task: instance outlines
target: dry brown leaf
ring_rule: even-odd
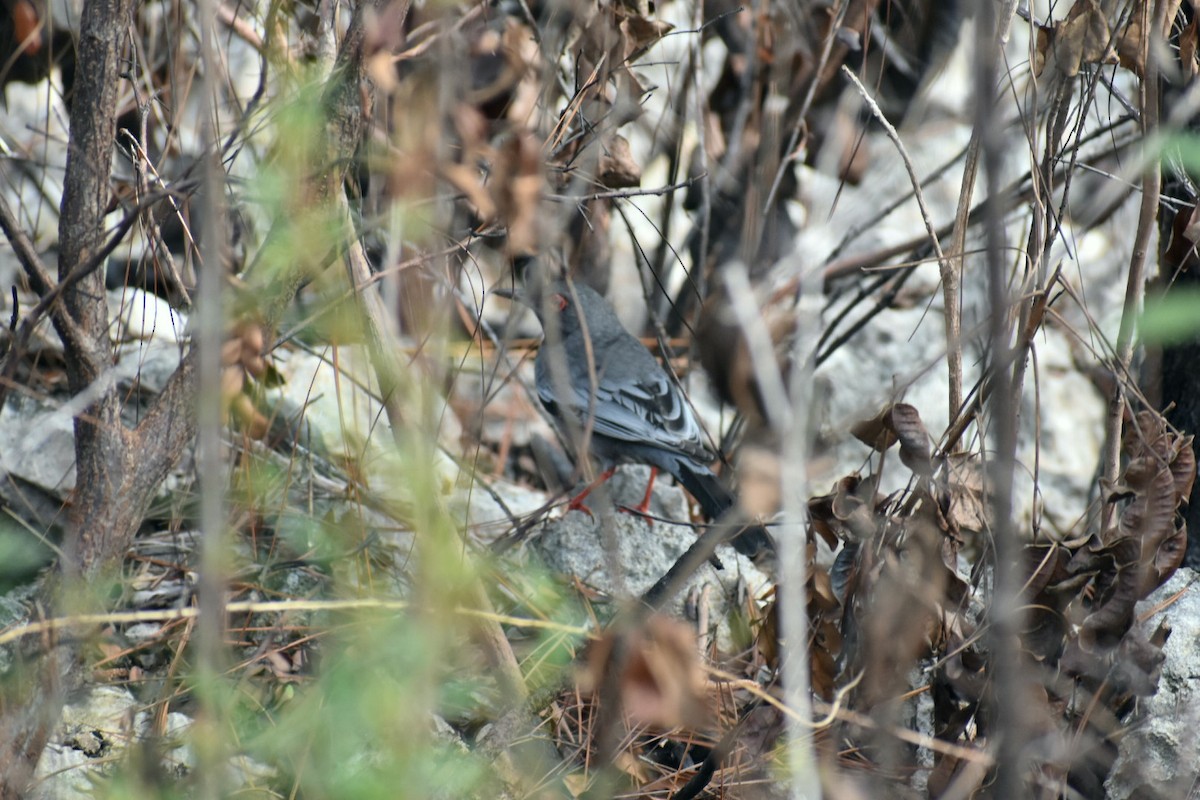
[[[815,609],[821,611],[832,611],[840,608],[840,603],[835,594],[829,574],[823,569],[813,569],[810,578],[810,589],[808,597],[810,609]]]
[[[1200,34],[1200,17],[1193,16],[1186,28],[1182,31],[1179,37],[1179,60],[1184,84],[1189,83],[1200,71],[1200,62],[1197,57]]]
[[[576,772],[567,775],[562,778],[562,783],[572,797],[578,798],[582,796],[586,791],[591,782],[588,776],[580,772]]]
[[[103,657],[101,660],[105,662],[113,661],[120,657],[125,651],[124,647],[113,640],[105,639],[101,639],[97,644],[97,648]]]
[[[443,177],[460,192],[466,196],[466,201],[472,205],[475,214],[484,225],[496,219],[497,208],[490,193],[483,183],[482,178],[478,169],[464,164],[444,164],[441,169]]]
[[[258,411],[250,397],[243,393],[237,395],[231,404],[231,411],[234,418],[239,424],[246,435],[255,440],[263,440],[269,432],[270,424],[266,417]]]
[[[623,36],[624,51],[623,56],[623,63],[627,64],[635,60],[643,54],[655,43],[673,29],[673,25],[663,21],[651,19],[637,14],[625,16],[618,7],[617,14],[624,17],[619,23],[619,29]]]
[[[598,168],[598,179],[600,184],[609,189],[618,189],[639,186],[641,178],[641,168],[634,160],[629,143],[623,136],[615,135],[600,156]]]
[[[1193,447],[1194,436],[1189,435],[1178,440],[1176,446],[1176,452],[1170,463],[1171,472],[1174,477],[1175,491],[1181,502],[1187,502],[1192,493],[1194,482],[1197,476],[1197,465],[1195,451]]]
[[[873,418],[859,422],[852,426],[851,433],[861,441],[879,452],[885,451],[898,441],[901,445],[900,457],[902,462],[917,474],[925,478],[932,474],[932,455],[930,437],[915,406],[904,403],[895,403],[885,407]]]
[[[36,6],[28,0],[16,0],[10,8],[12,42],[17,46],[11,57],[19,55],[34,56],[40,52],[43,46],[42,21]]]
[[[532,134],[523,132],[510,138],[497,152],[492,177],[493,195],[498,213],[508,228],[507,249],[512,254],[532,254],[540,250],[540,206],[544,184],[541,147]]]
[[[1189,498],[1195,475],[1195,458],[1190,439],[1171,432],[1160,415],[1147,411],[1138,413],[1125,428],[1122,448],[1128,460],[1121,483],[1132,499],[1121,512],[1114,535],[1133,538],[1141,545],[1138,566],[1142,576],[1139,599],[1167,580],[1181,564],[1186,546],[1186,534],[1176,519],[1178,507]]]
[[[871,492],[871,486],[861,483],[852,491],[842,491],[834,497],[832,508],[835,516],[843,524],[841,538],[859,542],[867,541],[879,531],[882,520],[877,516],[874,498],[869,501],[859,495],[860,490],[864,492]]]
[[[1147,53],[1147,47],[1153,48],[1159,45],[1170,33],[1170,29],[1181,4],[1181,0],[1163,0],[1168,4],[1164,10],[1167,29],[1157,32],[1160,41],[1144,41],[1142,20],[1156,13],[1155,2],[1140,0],[1136,7],[1130,9],[1129,24],[1121,30],[1115,47],[1121,66],[1130,70],[1140,76],[1144,76]]]
[[[236,365],[223,367],[221,374],[221,384],[220,391],[222,400],[226,403],[231,402],[233,398],[241,394],[245,383],[245,370]]]
[[[991,510],[986,494],[986,476],[980,459],[976,454],[964,453],[948,455],[946,475],[949,506],[945,513],[950,530],[955,533],[977,533],[988,530]]]
[[[838,670],[836,659],[825,647],[820,646],[819,641],[815,641],[810,653],[810,679],[813,692],[826,701],[832,701],[836,693]]]
[[[759,627],[756,637],[756,647],[769,667],[774,668],[778,667],[779,649],[779,623],[776,602],[771,602],[764,611],[762,622]]]
[[[451,119],[455,130],[460,140],[463,151],[463,155],[460,160],[464,164],[472,163],[478,155],[487,149],[486,143],[488,135],[488,120],[478,109],[468,103],[457,103],[451,111]]]
[[[235,337],[228,339],[222,344],[221,355],[221,365],[227,367],[240,364],[242,351],[242,343],[240,337]]]
[[[385,94],[391,94],[398,86],[395,59],[392,54],[381,51],[365,58],[365,71],[374,83],[379,91]]]
[[[542,87],[539,70],[534,67],[541,64],[541,54],[537,38],[526,25],[510,17],[507,21],[504,36],[505,47],[515,58],[519,64],[520,79],[513,89],[506,115],[507,119],[517,128],[530,128],[542,102]]]
[[[1065,19],[1048,26],[1042,26],[1038,28],[1033,63],[1034,74],[1040,76],[1047,70],[1064,77],[1074,77],[1078,74],[1083,64],[1101,63],[1106,64],[1117,64],[1117,54],[1110,44],[1111,36],[1107,19],[1097,0],[1076,0]]]
[[[840,541],[859,542],[869,539],[879,527],[875,512],[876,498],[869,499],[860,496],[860,492],[871,493],[871,486],[863,482],[856,473],[839,480],[830,494],[810,498],[808,505],[810,520],[816,533],[824,539],[834,549]]]
[[[898,403],[891,406],[888,423],[895,433],[901,445],[900,454],[901,461],[918,476],[929,477],[933,473],[931,442],[930,437],[915,406],[903,403]]]
[[[642,626],[625,634],[623,668],[619,683],[622,708],[635,724],[669,729],[679,725],[702,725],[708,716],[705,688],[706,678],[699,661],[695,635],[690,627],[666,616],[653,615]],[[604,684],[604,675],[612,666],[611,657],[617,633],[609,631],[590,648],[585,672],[580,677],[580,687],[593,691]]]
[[[638,784],[645,784],[651,777],[648,766],[641,761],[634,753],[627,750],[617,754],[614,764],[618,769],[628,775]]]
[[[757,369],[741,325],[732,307],[727,289],[721,281],[704,303],[696,330],[696,345],[703,366],[722,401],[737,408],[746,417],[752,431],[764,428],[768,421]],[[785,384],[790,373],[791,345],[797,322],[795,311],[788,300],[770,298],[757,303],[772,347],[775,364]]]
[[[851,434],[860,441],[878,452],[884,452],[898,441],[895,432],[886,422],[891,406],[886,406],[873,418],[855,423],[851,428]]]

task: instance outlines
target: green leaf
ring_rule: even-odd
[[[1165,295],[1147,298],[1139,327],[1142,339],[1146,344],[1170,344],[1187,340],[1200,334],[1200,289],[1183,289],[1175,288]]]

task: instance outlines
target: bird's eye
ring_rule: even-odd
[[[558,311],[562,311],[566,309],[569,304],[568,299],[562,294],[557,293],[552,297]]]

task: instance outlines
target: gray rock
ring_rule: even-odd
[[[61,499],[75,487],[75,458],[72,414],[64,407],[34,399],[14,392],[0,411],[0,472],[9,473]]]
[[[511,531],[512,525],[507,513],[520,517],[535,511],[548,501],[545,494],[520,485],[501,480],[491,482],[491,493],[480,486],[458,489],[452,497],[450,507],[456,519],[464,521],[464,529],[475,541],[488,546],[499,537]]]
[[[93,783],[93,767],[88,756],[80,750],[66,743],[51,742],[44,750],[38,764],[35,781],[28,794],[29,800],[92,800],[96,795]]]
[[[1140,703],[1133,719],[1126,721],[1130,730],[1120,741],[1118,758],[1105,784],[1109,800],[1151,800],[1186,797],[1200,777],[1200,665],[1200,575],[1190,569],[1180,569],[1167,583],[1138,606],[1139,615],[1158,607],[1182,592],[1175,601],[1142,623],[1147,631],[1153,631],[1165,615],[1173,630],[1163,649],[1165,657],[1157,694]]]
[[[99,686],[64,706],[60,724],[38,763],[35,773],[35,784],[29,796],[35,800],[90,798],[95,796],[94,784],[111,766],[113,754],[127,746],[138,728],[141,704],[125,689],[113,686]],[[140,722],[144,726],[145,713]]]
[[[147,734],[150,728],[150,716],[139,701],[126,689],[112,686],[97,686],[64,707],[60,724],[42,755],[35,772],[34,785],[27,796],[33,800],[71,800],[96,797],[96,784],[118,767],[122,759],[122,751]],[[166,720],[164,766],[177,774],[185,774],[195,766],[194,752],[188,740],[192,719],[174,711]],[[244,792],[263,786],[274,777],[273,769],[239,754],[231,754],[226,763],[226,786]]]
[[[124,632],[127,639],[134,643],[139,643],[156,640],[162,635],[163,626],[159,623],[137,623],[127,627]]]
[[[697,534],[690,525],[662,522],[657,519],[688,520],[685,494],[660,478],[653,493],[649,512],[655,520],[604,508],[603,491],[597,491],[587,498],[594,516],[576,510],[546,523],[530,543],[551,570],[577,577],[582,582],[610,596],[621,598],[641,595],[662,577],[695,540]],[[726,545],[717,550],[725,568],[719,571],[705,563],[667,606],[669,613],[688,618],[686,597],[709,586],[709,618],[717,624],[718,643],[725,648],[731,643],[727,616],[737,605],[739,593],[748,588],[753,597],[759,597],[770,581],[748,560]],[[643,466],[623,466],[607,485],[609,497],[618,504],[629,507],[638,505],[643,497],[649,470]]]
[[[176,711],[167,716],[164,738],[171,746],[164,755],[164,765],[175,774],[186,775],[198,766],[197,757],[188,736],[194,721],[189,717]],[[226,759],[224,771],[224,786],[233,794],[255,796],[255,790],[265,786],[275,777],[274,769],[242,754],[232,754]]]
[[[151,394],[158,394],[164,389],[168,380],[178,367],[182,357],[181,346],[173,342],[160,339],[152,339],[148,341],[139,341],[124,343],[117,346],[116,351],[117,363],[115,367],[115,376],[120,387],[133,389]]]
[[[143,290],[131,288],[112,289],[108,293],[108,306],[112,335],[115,342],[156,341],[180,344],[186,337],[187,318],[180,312],[172,308],[167,301]]]

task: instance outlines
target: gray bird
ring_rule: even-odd
[[[734,498],[707,465],[715,458],[706,445],[699,424],[678,386],[641,342],[625,330],[609,303],[589,286],[556,281],[538,291],[497,289],[494,293],[518,301],[534,310],[546,335],[535,362],[536,387],[541,402],[574,442],[586,440],[590,451],[606,468],[602,476],[572,501],[576,508],[589,491],[609,476],[619,462],[639,462],[652,466],[651,487],[657,469],[669,473],[697,499],[708,518],[718,519],[734,504]],[[775,546],[762,526],[751,526],[732,540],[739,552],[754,557],[771,552]],[[649,485],[640,510],[644,511],[650,495]]]

